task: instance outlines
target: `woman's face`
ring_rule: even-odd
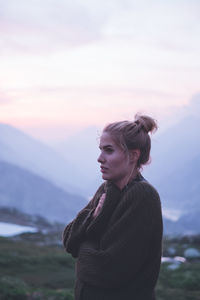
[[[100,139],[100,143],[99,147],[101,152],[99,158],[98,156],[98,161],[100,164],[100,166],[102,174],[102,178],[105,180],[109,180],[113,182],[120,188],[122,188],[127,179],[130,175],[132,171],[133,167],[133,163],[130,162],[129,155],[118,146],[113,139],[111,135],[107,132],[103,132],[103,133]]]

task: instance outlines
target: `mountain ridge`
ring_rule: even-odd
[[[40,215],[51,221],[65,222],[69,222],[87,202],[85,198],[76,195],[70,194],[63,190],[59,187],[54,185],[46,179],[41,177],[15,165],[2,161],[0,161],[0,174],[1,178],[0,185],[0,206],[5,207],[16,208],[25,213],[28,213],[32,215]]]

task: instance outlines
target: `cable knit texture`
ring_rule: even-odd
[[[162,220],[160,200],[157,192],[148,182],[144,181],[142,176],[139,176],[121,191],[113,184],[109,182],[102,184],[91,201],[89,203],[65,229],[63,235],[63,241],[66,251],[70,253],[77,258],[76,269],[75,300],[82,300],[154,300],[154,290],[160,269],[162,236]],[[101,195],[106,192],[106,197],[101,212],[96,218],[92,217]]]

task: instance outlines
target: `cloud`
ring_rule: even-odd
[[[105,86],[101,85],[95,86],[67,86],[69,87],[63,86],[58,86],[37,86],[32,88],[22,89],[25,94],[40,95],[40,97],[44,97],[48,95],[54,97],[58,95],[62,95],[61,99],[65,95],[78,95],[79,98],[81,95],[87,99],[87,97],[92,97],[90,98],[96,97],[93,99],[108,97],[114,99],[115,104],[118,98],[121,104],[124,105],[124,99],[131,100],[132,102],[133,97],[146,98],[155,98],[159,99],[168,100],[174,97],[174,94],[169,92],[165,92],[158,89],[139,88],[135,88],[131,86]]]
[[[200,92],[196,94],[188,101],[188,102],[181,106],[173,105],[166,110],[166,116],[164,122],[164,123],[168,124],[167,123],[171,124],[172,123],[176,123],[180,121],[181,120],[189,118],[196,118],[200,119]]]
[[[194,95],[191,100],[188,106],[189,107],[185,107],[186,112],[189,113],[190,113],[194,115],[198,115],[200,118],[200,93],[199,93],[195,95]]]
[[[189,117],[196,117],[200,118],[200,92],[198,93],[197,93],[186,103],[180,107],[175,106],[171,108],[174,115],[175,116],[179,119],[181,119]]]
[[[51,51],[65,47],[75,46],[90,42],[98,38],[99,39],[101,22],[96,22],[91,18],[90,14],[81,2],[82,1],[66,1],[62,0],[57,2],[50,0],[43,1],[33,0],[28,1],[24,0],[17,2],[13,0],[8,1],[4,0],[1,5],[1,19],[0,23],[1,45],[1,50],[4,46],[7,52],[9,49],[12,53],[12,49],[20,51],[37,51],[46,50]]]
[[[0,105],[4,105],[9,104],[13,101],[12,98],[5,94],[4,92],[0,91]]]
[[[141,0],[140,2],[135,0],[104,0],[100,1],[86,0],[61,0],[57,1],[53,0],[18,0],[1,0],[0,9],[0,30],[1,38],[0,47],[4,49],[4,53],[12,53],[17,50],[19,52],[50,52],[65,49],[69,47],[75,47],[105,39],[112,38],[133,40],[135,43],[139,43],[151,45],[165,49],[176,51],[184,50],[199,51],[200,43],[196,37],[200,35],[200,22],[198,12],[199,5],[197,0],[170,1],[166,2],[153,0]]]
[[[116,11],[111,15],[107,23],[104,27],[104,35],[109,37],[133,39],[136,43],[150,45],[166,50],[175,51],[194,51],[199,52],[200,48],[200,42],[197,38],[200,34],[200,20],[198,15],[199,3],[194,0],[190,1],[186,0],[181,1],[161,1],[151,0],[149,1],[144,0],[140,1],[126,1],[126,5],[124,5],[123,9]]]

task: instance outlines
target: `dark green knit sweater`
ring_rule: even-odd
[[[153,187],[139,176],[121,191],[113,184],[107,182],[100,186],[92,200],[65,229],[63,235],[63,240],[66,251],[77,257],[75,299],[80,300],[150,300],[154,299],[154,290],[160,269],[162,236],[162,219],[159,195]],[[94,211],[100,197],[106,191],[106,197],[100,214],[95,218],[91,217]]]

